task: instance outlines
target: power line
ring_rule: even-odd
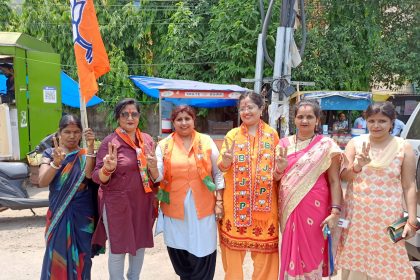
[[[151,63],[131,64],[125,64],[130,67],[128,68],[132,68],[135,66],[155,66],[176,65],[199,65],[216,64],[223,63],[227,61],[202,61],[200,62],[181,62]],[[58,63],[52,62],[48,62],[40,60],[28,58],[14,56],[15,59],[20,59],[46,64],[55,65],[59,65],[63,67],[72,68],[77,68],[77,66],[75,65],[66,65]]]

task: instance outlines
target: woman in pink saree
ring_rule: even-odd
[[[332,139],[315,134],[315,129],[319,124],[320,108],[317,102],[303,100],[296,105],[294,124],[298,130],[297,134],[283,139],[279,143],[278,153],[281,163],[276,171],[283,174],[280,182],[279,197],[280,229],[282,233],[281,246],[280,274],[279,279],[321,279],[329,274],[328,259],[328,247],[323,235],[324,228],[328,225],[329,229],[334,229],[337,224],[341,210],[341,202],[342,192],[339,178],[340,164],[342,152]]]

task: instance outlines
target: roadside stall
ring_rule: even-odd
[[[291,96],[293,104],[302,98],[316,100],[319,102],[322,111],[321,120],[320,133],[321,133],[334,139],[343,150],[352,137],[365,133],[365,130],[361,129],[353,128],[353,124],[356,117],[371,104],[372,96],[371,92],[345,91],[313,91],[309,92],[298,92]],[[344,115],[345,118],[340,119],[338,115]]]
[[[240,95],[250,90],[249,89],[234,85],[215,84],[186,80],[167,79],[143,76],[130,76],[130,78],[136,86],[149,96],[159,99],[159,131],[162,137],[167,133],[172,131],[170,118],[171,108],[171,104],[176,105],[186,104],[194,107],[205,108],[216,108],[230,106],[235,106]],[[222,122],[217,122],[208,120],[209,128],[209,134],[220,148],[226,132],[233,127],[233,120]]]

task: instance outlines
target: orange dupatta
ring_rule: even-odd
[[[147,169],[147,162],[145,154],[144,146],[144,142],[139,128],[136,129],[136,131],[135,135],[137,140],[138,140],[139,146],[138,146],[134,143],[126,132],[126,131],[119,127],[115,131],[120,138],[127,144],[136,151],[137,159],[139,170],[142,180],[145,193],[149,193],[152,192],[151,183],[151,182],[148,176]]]

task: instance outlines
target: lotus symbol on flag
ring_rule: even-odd
[[[86,50],[86,53],[85,58],[88,64],[92,63],[93,57],[93,51],[92,44],[82,37],[79,30],[79,26],[82,20],[82,15],[87,1],[85,0],[71,0],[71,15],[72,19],[73,37],[73,42],[76,43],[84,49]]]

